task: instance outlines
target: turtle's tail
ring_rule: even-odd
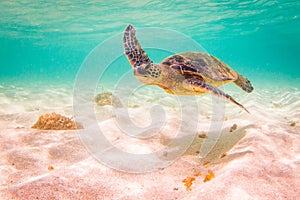
[[[241,75],[238,74],[238,79],[234,81],[234,83],[245,91],[249,93],[253,91],[253,89],[254,89],[249,80],[245,78]]]
[[[141,47],[135,35],[135,28],[131,25],[129,24],[126,28],[124,32],[123,40],[124,48],[125,53],[132,66],[134,67],[138,66],[142,64],[148,64],[153,62],[148,58],[148,57],[144,50]]]

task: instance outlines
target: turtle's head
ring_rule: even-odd
[[[159,66],[159,65],[151,63],[147,63],[149,64],[143,64],[139,65],[134,68],[134,74],[139,81],[145,84],[147,84],[151,85],[156,84],[159,80],[161,76],[161,70]]]

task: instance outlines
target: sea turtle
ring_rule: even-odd
[[[128,25],[124,32],[123,40],[125,53],[130,63],[134,69],[134,74],[139,81],[145,84],[156,85],[164,89],[168,94],[189,95],[197,95],[205,93],[209,93],[225,99],[237,105],[249,113],[245,107],[236,101],[229,95],[217,88],[219,86],[229,82],[233,82],[245,91],[249,93],[253,91],[253,88],[249,80],[248,80],[236,72],[223,62],[214,56],[201,52],[187,52],[173,55],[166,58],[159,64],[154,64],[149,58],[139,43],[135,35],[135,29],[132,25]]]

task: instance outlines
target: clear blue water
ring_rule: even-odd
[[[62,80],[74,80],[82,62],[92,49],[102,42],[115,35],[122,32],[128,23],[132,24],[137,28],[154,27],[165,28],[181,32],[195,40],[200,44],[210,53],[218,57],[250,79],[258,81],[271,74],[270,79],[274,81],[283,77],[288,81],[293,80],[300,82],[300,1],[274,0],[250,1],[214,1],[210,0],[194,1],[177,0],[173,1],[155,1],[151,0],[137,1],[117,0],[99,2],[93,1],[77,1],[69,0],[53,2],[44,2],[29,0],[22,1],[0,1],[0,78],[2,82],[9,79],[20,80],[24,79],[37,80],[49,79]],[[124,59],[120,59],[121,62],[128,62]],[[126,67],[130,67],[127,63]]]

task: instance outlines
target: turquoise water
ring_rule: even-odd
[[[122,32],[128,23],[132,24],[137,28],[145,28],[150,27],[165,28],[178,31],[190,37],[199,43],[210,53],[218,57],[250,79],[257,81],[263,80],[265,76],[275,81],[282,79],[287,81],[295,80],[299,83],[300,71],[300,61],[299,57],[300,51],[300,1],[265,1],[214,1],[210,0],[198,1],[184,1],[180,0],[174,1],[104,1],[100,2],[92,1],[73,1],[69,0],[54,2],[42,2],[30,0],[23,1],[0,1],[0,11],[0,80],[35,80],[53,79],[62,81],[75,79],[77,72],[83,61],[90,51],[102,42],[113,36]],[[125,59],[120,59],[124,67],[130,67]]]

